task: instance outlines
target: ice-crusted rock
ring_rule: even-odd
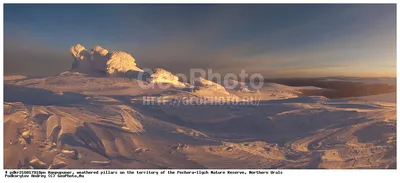
[[[225,90],[225,88],[221,85],[209,80],[207,80],[201,77],[197,78],[196,79],[194,82],[194,88],[197,89],[204,89],[221,90]]]
[[[106,70],[107,74],[112,76],[113,75],[123,74],[130,70],[143,72],[143,70],[137,67],[136,66],[135,60],[130,54],[120,51],[116,52],[112,52],[109,54],[109,58],[106,64],[107,65],[107,69]]]
[[[89,53],[84,46],[78,44],[71,47],[70,52],[74,59],[75,60],[72,67],[72,71],[80,72],[86,74],[106,74],[112,76],[119,75],[123,75],[128,71],[136,71],[143,72],[143,70],[137,67],[134,58],[129,54],[125,52],[119,51],[113,52],[109,52],[108,50],[98,46],[93,47]]]
[[[199,91],[203,91],[218,92],[222,94],[224,94],[229,95],[229,91],[228,93],[223,86],[212,81],[204,79],[205,78],[200,77],[195,79],[193,85],[194,85],[194,89],[196,92]]]
[[[70,53],[73,57],[74,58],[74,62],[72,66],[72,69],[81,70],[90,70],[91,66],[90,62],[91,58],[90,54],[85,48],[85,47],[79,44],[76,45],[71,47],[70,49]]]
[[[93,55],[98,54],[96,55],[102,56],[106,56],[109,52],[108,50],[103,48],[99,46],[94,46],[91,51]]]
[[[171,84],[176,86],[185,87],[185,84],[179,81],[179,78],[170,72],[165,70],[166,69],[159,68],[157,68],[152,70],[152,74],[149,77],[150,82],[153,83],[164,83]]]
[[[91,51],[92,59],[92,68],[99,71],[106,72],[107,70],[107,62],[109,59],[108,55],[109,51],[108,50],[103,48],[99,46],[94,46]]]
[[[71,55],[76,59],[74,60],[81,61],[89,58],[85,57],[89,55],[87,51],[84,46],[83,46],[79,44],[76,45],[71,47],[70,50]]]

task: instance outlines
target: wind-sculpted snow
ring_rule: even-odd
[[[210,80],[200,79],[195,83],[195,92],[190,92],[178,87],[163,89],[156,88],[142,89],[137,80],[120,77],[95,77],[70,73],[56,76],[36,78],[9,77],[5,82],[4,109],[4,168],[9,169],[19,168],[26,169],[32,168],[99,169],[149,169],[170,168],[181,169],[194,168],[237,169],[316,168],[345,169],[350,168],[377,169],[396,168],[396,102],[370,101],[368,97],[361,100],[351,99],[330,99],[319,96],[297,97],[296,87],[267,84],[257,92],[245,92],[226,89]],[[212,96],[231,97],[236,94],[238,98],[253,97],[261,100],[255,105],[216,105],[210,102],[203,102],[200,106],[189,103],[175,103],[182,99],[202,99],[205,94]],[[159,75],[166,74],[170,79],[174,77],[159,69]],[[221,94],[228,91],[235,93],[231,95]]]

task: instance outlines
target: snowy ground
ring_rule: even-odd
[[[193,106],[171,102],[144,106],[143,96],[162,97],[164,99],[200,97],[199,95],[182,89],[141,89],[136,81],[125,78],[87,77],[81,75],[67,74],[42,78],[6,77],[4,87],[4,168],[396,168],[396,102],[393,94],[333,100],[321,96],[297,97],[298,90],[308,87],[290,87],[277,84],[267,84],[258,91],[242,92],[228,89],[229,96],[241,99],[252,97],[261,100],[254,105],[211,105],[211,104]],[[391,99],[388,100],[386,95],[392,95]]]

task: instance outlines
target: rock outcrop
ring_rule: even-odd
[[[152,70],[152,75],[151,73],[148,79],[151,83],[165,83],[181,87],[185,87],[185,84],[179,81],[179,78],[170,72],[160,68],[157,68]]]
[[[90,70],[91,66],[90,60],[91,62],[91,56],[89,52],[87,51],[85,47],[79,44],[75,45],[70,48],[70,52],[74,59],[74,61],[72,65],[72,69],[75,70],[82,72],[89,70]]]
[[[229,92],[227,92],[223,86],[212,81],[204,79],[205,78],[200,77],[195,79],[193,84],[194,90],[195,92],[200,93],[211,93],[217,94],[230,95]]]
[[[90,52],[85,49],[82,45],[78,44],[71,47],[70,52],[74,59],[74,62],[72,68],[73,71],[77,71],[86,74],[95,74],[93,73],[101,74],[105,74],[110,76],[123,75],[129,71],[136,71],[143,72],[143,70],[137,67],[135,60],[131,55],[125,52],[119,51],[113,52],[109,52],[108,50],[98,46],[93,47]]]
[[[92,67],[94,69],[100,71],[104,73],[107,73],[107,67],[108,55],[109,51],[99,46],[94,46],[91,51]]]
[[[107,67],[106,70],[107,74],[112,76],[114,75],[123,74],[130,70],[143,72],[143,70],[137,67],[136,66],[135,60],[130,54],[120,51],[118,52],[111,52],[108,57],[107,64],[106,62]]]
[[[201,77],[197,78],[196,79],[194,82],[194,86],[195,90],[205,89],[214,90],[225,90],[225,88],[221,85],[209,80],[207,80]]]

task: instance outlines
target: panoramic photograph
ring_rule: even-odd
[[[143,174],[152,174],[153,169],[318,169],[396,169],[397,124],[396,109],[396,4],[4,4],[3,63],[4,67],[3,136],[3,168],[9,169],[147,169]]]

